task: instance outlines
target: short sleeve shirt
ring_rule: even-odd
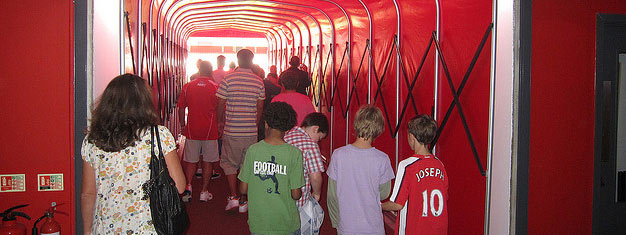
[[[301,125],[303,121],[307,115],[316,111],[311,100],[308,96],[295,92],[286,93],[284,92],[279,94],[272,99],[272,102],[285,102],[292,106],[297,115],[297,126]]]
[[[207,77],[199,76],[196,79],[184,85],[179,97],[177,105],[180,108],[188,108],[187,124],[183,132],[190,140],[214,140],[218,138],[216,110],[217,104],[216,90],[217,90],[216,84]]]
[[[379,186],[390,181],[394,176],[388,155],[375,148],[363,149],[358,148],[352,145],[348,145],[337,149],[333,152],[327,173],[330,178],[336,181],[337,185],[337,197],[339,209],[339,219],[338,230],[340,234],[385,234],[380,200]]]
[[[221,82],[226,74],[226,73],[227,72],[222,69],[217,69],[213,71],[213,79],[218,85]]]
[[[263,80],[255,74],[249,69],[238,68],[234,72],[228,73],[220,83],[216,96],[226,100],[225,123],[223,134],[236,137],[249,137],[257,135],[257,126],[256,122],[257,112],[263,110],[257,110],[257,101],[265,99],[265,90]]]
[[[150,130],[149,128],[140,135],[140,139],[134,145],[117,152],[106,152],[89,142],[87,136],[83,141],[81,152],[82,158],[94,168],[95,174],[97,194],[93,220],[92,234],[156,234],[152,221],[150,207],[148,200],[142,200],[144,193],[142,185],[150,179],[151,141]],[[163,126],[158,126],[162,148],[164,155],[176,149],[175,141],[169,130]],[[154,151],[158,153],[158,148],[155,144]]]
[[[437,158],[432,155],[415,155],[400,162],[393,191],[389,201],[405,206],[398,215],[396,222],[396,228],[397,234],[448,234],[448,220],[447,204],[448,194],[448,176],[444,166]]]
[[[288,143],[296,147],[302,151],[303,161],[303,169],[305,185],[302,189],[302,197],[295,203],[299,207],[303,207],[310,196],[312,191],[309,174],[319,172],[324,172],[323,157],[317,143],[311,139],[307,133],[300,127],[295,127],[284,136],[284,140]]]
[[[238,176],[241,181],[248,183],[248,201],[249,211],[248,221],[251,233],[270,234],[287,234],[295,231],[300,228],[300,224],[299,213],[294,201],[291,197],[291,190],[301,188],[304,184],[302,165],[302,152],[295,147],[287,143],[280,145],[270,145],[263,140],[250,146],[246,154],[243,166]]]

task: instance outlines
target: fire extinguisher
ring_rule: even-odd
[[[57,213],[56,208],[57,204],[53,201],[51,207],[47,209],[43,216],[37,219],[33,226],[32,231],[32,235],[60,235],[61,230],[60,225],[54,218],[55,213]],[[44,221],[40,228],[41,232],[40,234],[37,228],[37,224],[43,219]]]
[[[29,216],[22,212],[17,211],[13,211],[13,210],[24,207],[28,206],[28,203],[23,205],[19,205],[8,209],[1,213],[0,217],[2,217],[2,223],[0,226],[0,235],[26,235],[26,226],[16,221],[16,216],[20,216],[26,218],[30,220]]]

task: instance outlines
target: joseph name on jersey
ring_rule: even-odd
[[[444,180],[444,175],[442,170],[438,168],[432,167],[428,168],[420,169],[418,173],[416,173],[417,178],[418,180],[418,184],[423,179],[426,177],[434,177]]]

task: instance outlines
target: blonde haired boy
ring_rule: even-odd
[[[389,195],[391,188],[391,180],[394,176],[388,155],[372,146],[372,141],[382,133],[384,128],[384,120],[381,110],[371,105],[363,105],[357,112],[354,122],[354,128],[357,139],[351,144],[337,149],[333,152],[327,173],[329,177],[327,204],[329,208],[329,213],[333,227],[337,228],[338,233],[343,235],[354,234],[385,234],[380,201]]]

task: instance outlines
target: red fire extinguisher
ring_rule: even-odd
[[[22,212],[17,211],[13,211],[13,210],[24,207],[28,206],[28,204],[23,205],[19,205],[8,209],[1,213],[0,217],[2,217],[2,223],[0,226],[0,235],[26,235],[26,226],[16,221],[16,216],[20,216],[26,218],[30,220],[29,216]]]
[[[56,203],[54,202],[53,201],[51,207],[47,209],[43,216],[37,219],[37,220],[34,224],[32,230],[32,235],[60,235],[61,230],[60,225],[54,218],[54,214],[56,213]],[[37,228],[37,224],[43,219],[43,223],[40,228],[41,232],[40,234]]]

